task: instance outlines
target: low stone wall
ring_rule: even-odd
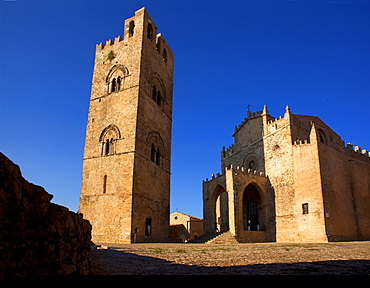
[[[13,163],[4,155],[0,152],[0,279],[15,277],[23,277],[39,275],[84,275],[89,274],[90,264],[91,234],[91,224],[80,215],[70,211],[66,208],[49,202],[54,197],[41,187],[28,182],[22,177],[19,167]]]

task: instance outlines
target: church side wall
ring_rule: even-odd
[[[369,158],[344,147],[340,149],[335,149],[323,143],[320,143],[320,161],[324,194],[325,216],[329,241],[366,240],[370,240],[370,163]]]

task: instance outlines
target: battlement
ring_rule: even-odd
[[[228,171],[232,170],[235,171],[249,174],[262,177],[267,177],[264,172],[262,172],[250,169],[244,167],[236,166],[235,168],[232,164],[227,167],[225,167],[225,172]],[[210,179],[206,178],[206,180],[203,180],[203,184],[205,182],[209,182],[219,178],[225,175],[226,174],[217,173],[216,175],[212,173],[211,177]]]
[[[358,154],[363,155],[370,158],[370,153],[367,149],[363,149],[359,146],[353,146],[353,144],[351,143],[346,143],[348,144],[344,145],[344,140],[343,143],[343,147],[348,150]]]
[[[173,58],[173,54],[169,46],[163,37],[162,33],[157,33],[157,28],[147,12],[144,7],[135,12],[135,16],[125,20],[124,29],[124,36],[118,36],[113,39],[109,39],[96,45],[96,53],[103,51],[106,47],[110,47],[114,46],[123,41],[126,46],[132,43],[134,43],[130,41],[136,39],[144,40],[151,44],[152,47],[161,55],[164,62],[168,61],[170,57]]]
[[[97,51],[101,51],[107,46],[111,46],[116,44],[124,40],[122,38],[121,36],[117,36],[116,38],[107,40],[105,43],[105,44],[101,42],[100,44],[96,44],[96,49]]]
[[[309,142],[311,141],[307,139],[303,140],[297,139],[294,141],[293,141],[292,145],[305,145],[312,144]]]

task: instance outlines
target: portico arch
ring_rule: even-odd
[[[218,232],[224,232],[229,230],[229,215],[228,194],[225,189],[223,181],[219,181],[221,177],[215,180],[219,183],[206,182],[203,192],[204,202],[204,232],[207,234],[212,234]],[[207,184],[211,184],[209,188]]]
[[[214,215],[215,231],[218,232],[225,232],[229,230],[229,215],[228,198],[228,194],[222,186],[218,185],[215,189],[214,191],[213,198],[213,211]]]

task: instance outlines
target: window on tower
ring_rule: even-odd
[[[116,91],[119,91],[121,88],[121,78],[122,77],[118,76],[116,86]]]
[[[147,38],[148,37],[150,41],[153,41],[153,26],[150,24],[148,24],[147,34]]]
[[[115,92],[116,90],[116,80],[115,77],[112,81],[111,86],[111,92]]]
[[[166,62],[167,62],[168,58],[167,57],[167,52],[165,48],[163,50],[163,61]]]
[[[151,161],[157,164],[158,165],[160,165],[160,149],[155,147],[155,146],[153,143],[151,146]]]
[[[157,103],[160,107],[161,103],[161,93],[159,89],[158,91],[156,85],[153,85],[152,92],[152,97],[153,101]]]
[[[129,37],[132,37],[134,34],[134,30],[135,24],[133,20],[131,22],[130,20],[129,27]]]
[[[112,124],[108,126],[107,126],[102,132],[99,138],[99,142],[101,143],[101,156],[115,155],[116,151],[116,147],[115,146],[117,142],[117,140],[121,139],[121,135],[119,130],[117,126],[113,124]]]

